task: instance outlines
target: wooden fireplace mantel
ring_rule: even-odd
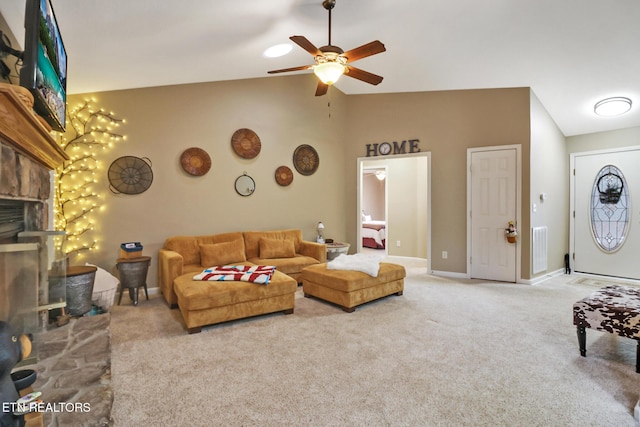
[[[29,96],[33,104],[33,97],[27,90],[19,86],[6,84],[0,84],[0,140],[9,144],[18,151],[33,160],[51,169],[55,169],[69,158],[51,135],[49,131],[27,104]]]

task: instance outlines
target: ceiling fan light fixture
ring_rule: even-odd
[[[315,74],[324,84],[328,85],[332,85],[337,82],[340,77],[345,71],[345,66],[339,62],[333,61],[329,61],[325,62],[321,62],[317,64],[312,68]]]
[[[632,103],[631,99],[624,97],[611,97],[602,100],[596,103],[594,107],[594,111],[597,115],[607,117],[611,117],[621,115],[627,112],[631,109]]]

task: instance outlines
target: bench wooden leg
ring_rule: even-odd
[[[356,308],[354,307],[341,307],[343,311],[348,312],[346,313],[351,313],[355,311]]]
[[[283,311],[283,312],[285,315],[289,315],[294,313],[294,309],[292,308],[293,309],[288,309]]]
[[[586,357],[586,332],[585,327],[578,326],[577,329],[577,333],[580,352],[581,356]],[[640,341],[639,344],[640,346]]]
[[[194,327],[192,328],[188,328],[188,333],[191,334],[200,333],[201,331],[201,327]]]

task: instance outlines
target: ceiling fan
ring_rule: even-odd
[[[312,69],[319,79],[315,95],[320,96],[326,94],[329,86],[335,83],[342,74],[377,86],[384,78],[349,65],[360,59],[386,51],[384,44],[377,40],[345,52],[339,47],[331,44],[331,11],[335,6],[336,0],[323,0],[322,5],[329,13],[328,24],[328,45],[318,48],[304,36],[296,35],[289,37],[292,41],[314,56],[315,64],[269,71],[271,74]]]

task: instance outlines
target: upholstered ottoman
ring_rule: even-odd
[[[367,274],[358,271],[340,270],[329,270],[326,263],[306,267],[302,272],[303,291],[305,297],[315,297],[339,305],[345,312],[353,312],[356,306],[393,294],[402,295],[404,287],[405,268],[400,265],[389,263],[381,263],[377,277],[373,277]]]
[[[581,356],[586,357],[586,328],[613,333],[623,337],[637,340],[636,372],[640,373],[640,288],[635,288],[617,285],[611,285],[603,288],[593,293],[589,296],[573,304],[573,322],[577,327],[578,342]]]
[[[282,312],[286,314],[294,313],[295,296],[298,286],[297,281],[289,276],[279,271],[275,271],[268,285],[259,284],[241,281],[196,281],[192,280],[195,273],[187,273],[175,278],[174,287],[178,302],[178,306],[190,334],[200,332],[202,326],[269,313]]]

